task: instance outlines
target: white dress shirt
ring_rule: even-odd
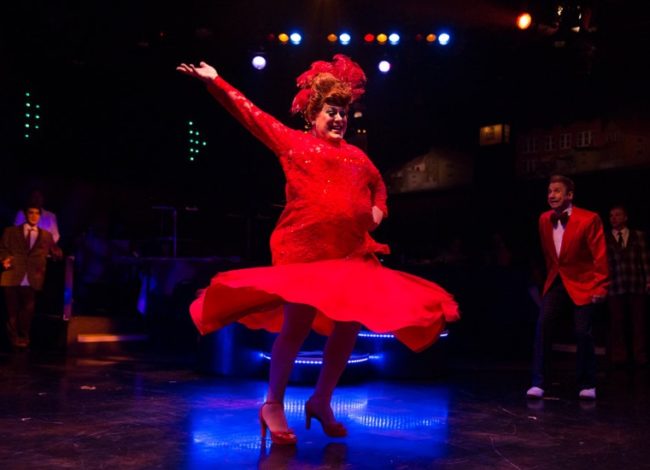
[[[56,215],[52,212],[42,209],[40,218],[37,226],[51,233],[53,237],[55,243],[58,243],[60,237]],[[25,216],[23,211],[19,211],[16,215],[15,220],[15,225],[20,225],[26,222]]]
[[[33,227],[26,223],[23,226],[23,233],[26,240],[28,239],[30,251],[34,244],[38,236],[38,227],[35,226]],[[30,286],[27,274],[26,272],[21,282],[20,286]]]
[[[553,227],[553,239],[558,259],[561,251],[563,237],[565,230],[565,226],[561,225],[563,224],[559,222]],[[563,211],[571,215],[572,209],[572,204],[567,209]]]
[[[619,231],[623,237],[623,241],[622,246],[624,248],[627,246],[629,238],[630,232],[627,226],[619,230],[615,229],[612,229],[612,233],[616,242],[618,243],[619,235]]]

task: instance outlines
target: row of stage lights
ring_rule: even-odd
[[[368,33],[363,37],[363,41],[367,44],[375,43],[382,45],[388,44],[394,46],[398,45],[401,41],[401,36],[397,33],[388,34],[382,33],[376,35]],[[438,35],[431,33],[425,35],[419,34],[415,36],[415,41],[424,42],[431,44],[436,43],[442,46],[447,46],[451,40],[450,34],[446,32],[440,32]],[[267,37],[271,41],[278,40],[282,45],[291,44],[297,46],[301,44],[303,40],[302,35],[296,31],[290,34],[281,33],[276,36],[272,33]],[[332,33],[327,36],[327,39],[331,44],[338,43],[343,46],[350,45],[353,41],[352,37],[348,32],[337,34]],[[263,55],[259,54],[254,56],[251,62],[252,66],[258,70],[266,69],[267,63],[266,59]],[[383,73],[387,73],[392,69],[392,64],[387,60],[380,60],[377,65],[378,70]]]
[[[377,43],[382,46],[386,44],[395,46],[401,43],[402,38],[398,33],[394,32],[389,34],[383,33],[376,34],[368,33],[363,36],[363,42],[367,44]],[[446,31],[440,31],[438,34],[432,33],[425,34],[419,33],[414,36],[415,42],[432,44],[436,43],[442,46],[448,45],[451,40],[451,35]],[[274,42],[277,40],[280,44],[287,45],[285,44],[300,45],[303,41],[303,37],[301,33],[297,32],[287,33],[283,32],[276,35],[271,32],[267,37],[268,42]],[[353,36],[347,32],[341,32],[340,34],[332,33],[326,36],[327,41],[333,44],[338,43],[344,46],[350,45],[353,41]],[[517,27],[522,30],[528,29],[532,23],[532,18],[529,13],[523,12],[516,18],[515,23]]]
[[[401,36],[394,32],[389,34],[383,33],[376,34],[368,33],[363,36],[363,42],[367,44],[373,44],[397,46],[402,40]],[[437,44],[441,46],[448,46],[451,40],[451,36],[447,31],[442,31],[437,34],[431,33],[425,35],[420,33],[416,34],[414,38],[416,42],[422,42],[430,44]],[[290,44],[298,47],[303,41],[303,36],[298,32],[293,32],[289,34],[284,32],[276,35],[272,33],[267,36],[268,42],[273,42],[277,40],[280,44],[285,45]],[[353,42],[353,38],[351,34],[347,32],[343,32],[339,34],[331,33],[327,36],[327,41],[333,44],[337,43],[343,46],[348,46]],[[526,13],[522,13],[517,17],[516,22],[517,27],[522,30],[528,29],[532,23],[532,18],[530,14]],[[266,69],[267,61],[264,55],[258,54],[253,57],[251,62],[252,66],[258,70]],[[378,70],[383,73],[387,73],[392,69],[392,64],[387,60],[381,60],[377,65]]]
[[[363,42],[368,44],[376,43],[382,45],[398,45],[402,40],[401,36],[397,33],[392,33],[388,34],[382,33],[376,34],[368,33],[363,36]],[[451,37],[448,32],[443,31],[438,34],[431,33],[427,34],[416,34],[414,38],[416,42],[422,42],[430,44],[436,43],[440,45],[445,46],[449,44]],[[283,33],[276,35],[272,33],[267,36],[268,41],[273,42],[277,40],[282,45],[290,44],[296,46],[302,44],[304,38],[301,33],[297,32],[287,33]],[[331,33],[326,37],[327,41],[333,44],[336,43],[345,46],[349,45],[353,43],[353,38],[351,34],[347,32],[343,32],[339,34]]]

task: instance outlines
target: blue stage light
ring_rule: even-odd
[[[302,40],[302,36],[299,33],[295,32],[291,34],[289,38],[290,38],[291,43],[295,45],[299,45],[300,44]]]
[[[363,331],[358,334],[358,337],[363,338],[387,339],[393,339],[395,335],[388,333],[376,333],[368,331]]]
[[[389,72],[391,68],[391,64],[387,60],[383,60],[379,62],[378,67],[379,71],[383,73],[387,73]]]
[[[438,38],[439,44],[445,46],[449,43],[451,38],[449,34],[445,32],[444,32],[440,34],[439,33]]]
[[[396,45],[400,42],[400,38],[399,34],[395,33],[393,33],[388,36],[388,40],[391,45]]]
[[[254,68],[258,70],[262,70],[266,67],[267,63],[266,59],[262,56],[261,55],[257,55],[252,59],[251,63]]]
[[[322,354],[321,352],[311,353],[300,352],[294,363],[294,364],[303,365],[322,365],[323,361]],[[348,359],[347,364],[358,364],[367,362],[371,360],[381,360],[381,355],[358,354],[354,354]],[[263,359],[271,360],[271,355],[263,352],[260,354]]]
[[[342,45],[347,45],[350,43],[351,39],[351,38],[350,34],[346,33],[341,33],[339,36],[339,40]]]

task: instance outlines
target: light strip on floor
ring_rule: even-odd
[[[80,343],[94,343],[117,342],[121,342],[144,341],[148,339],[148,335],[140,334],[113,335],[109,334],[77,334],[77,341]]]

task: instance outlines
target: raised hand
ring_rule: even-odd
[[[218,75],[216,69],[205,62],[201,61],[198,67],[192,64],[188,64],[182,63],[176,68],[176,70],[187,75],[197,78],[207,83],[212,82]]]

